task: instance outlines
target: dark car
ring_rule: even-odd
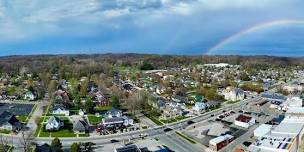
[[[230,111],[231,115],[232,114],[236,113],[234,111]]]
[[[225,117],[226,116],[220,115],[219,118],[221,118],[221,119]]]
[[[222,111],[223,113],[227,111],[225,110]]]
[[[242,143],[244,144],[243,145],[247,147],[248,147],[253,143],[246,141]]]
[[[170,128],[166,128],[165,130],[164,128],[164,132],[168,132],[174,130]]]
[[[253,113],[249,112],[243,112],[246,114],[251,115]]]
[[[120,141],[119,140],[113,139],[109,141],[112,143],[116,143]]]
[[[214,117],[214,114],[209,115],[212,117]]]
[[[186,123],[189,125],[190,125],[196,122],[193,121],[191,120]]]
[[[241,110],[239,110],[239,113],[243,113],[243,111]]]

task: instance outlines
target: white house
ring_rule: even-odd
[[[225,100],[234,101],[243,100],[245,98],[245,94],[243,90],[239,88],[235,88],[227,87],[222,93],[224,96]]]
[[[52,114],[58,115],[62,115],[69,116],[69,112],[70,113],[68,109],[64,108],[63,105],[59,104],[55,104],[57,105],[54,105],[52,110]]]
[[[47,122],[46,126],[45,127],[46,130],[55,131],[56,131],[60,129],[60,127],[63,127],[64,126],[64,122],[57,117],[55,116],[51,116]]]
[[[112,109],[106,112],[105,115],[107,118],[122,117],[122,111],[114,108],[112,108]]]
[[[31,101],[35,100],[35,95],[31,92],[29,91],[25,93],[24,96],[24,100],[29,100]]]
[[[201,102],[196,102],[192,109],[199,112],[203,110],[207,107],[205,103]]]
[[[255,118],[248,116],[242,115],[243,114],[239,115],[235,120],[234,123],[237,127],[238,126],[245,128],[248,128],[253,125],[254,125],[256,121]]]

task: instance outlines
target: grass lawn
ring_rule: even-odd
[[[160,121],[164,123],[171,123],[179,121],[187,118],[186,116],[180,116],[170,119],[161,119]]]
[[[89,134],[87,133],[83,134],[79,134],[79,137],[89,137]]]
[[[10,134],[12,132],[10,130],[0,129],[0,133],[6,134]]]
[[[19,121],[23,123],[27,123],[28,121],[28,116],[22,115],[18,115],[20,116],[16,116],[16,117]]]
[[[100,112],[108,111],[109,110],[113,108],[110,104],[109,106],[97,106],[95,107],[95,111]]]
[[[193,144],[196,144],[196,142],[192,139],[185,135],[177,131],[176,130],[176,134],[188,141]]]
[[[102,121],[103,117],[101,116],[98,117],[94,115],[87,115],[88,120],[91,125],[94,125],[100,123]]]
[[[45,130],[45,123],[49,118],[50,117],[46,117],[41,119],[40,120],[40,125],[38,125],[39,131],[40,129],[40,135],[38,130],[38,134],[36,130],[35,136],[44,137],[76,137],[76,135],[73,131],[73,124],[69,121],[68,117],[59,117],[60,119],[64,121],[64,126],[59,129],[61,130],[50,132]],[[44,119],[45,121],[44,123],[43,121]]]
[[[40,128],[44,125],[42,125],[43,119],[41,116],[39,119],[38,117],[38,122],[39,122],[36,130],[34,136],[37,137],[38,137],[39,131],[42,129]]]
[[[156,124],[156,125],[161,126],[164,124],[156,118],[148,114],[146,114],[144,115]]]

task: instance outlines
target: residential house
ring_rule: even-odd
[[[110,118],[106,118],[102,120],[102,125],[106,127],[106,128],[113,127],[123,127],[132,126],[133,124],[133,119],[128,118],[127,116],[122,116],[124,117],[116,117]]]
[[[59,83],[59,89],[66,90],[68,89],[68,82],[67,81],[63,79],[64,80],[60,80]]]
[[[64,122],[59,118],[55,116],[51,116],[48,120],[45,126],[45,129],[49,131],[56,131],[60,129],[60,127],[63,127],[64,126]]]
[[[206,109],[207,107],[207,105],[205,103],[201,102],[196,102],[192,109],[198,112],[202,112],[201,111]]]
[[[223,94],[225,99],[229,101],[236,101],[243,100],[245,97],[244,91],[243,90],[239,88],[234,88],[228,87],[221,93]]]
[[[153,102],[153,107],[158,108],[156,109],[163,110],[166,106],[166,102],[163,100],[160,99],[158,100],[154,103]]]
[[[112,108],[112,109],[106,112],[105,115],[106,119],[107,118],[122,117],[122,111],[114,108]]]
[[[35,96],[31,91],[27,91],[24,95],[24,100],[34,101],[36,97]]]
[[[97,105],[102,106],[106,106],[110,105],[110,101],[109,96],[103,95],[98,93],[95,98],[95,101],[94,101]]]
[[[166,105],[165,109],[161,110],[163,111],[162,113],[162,117],[165,119],[170,118],[174,118],[180,116],[182,116],[184,112],[183,111],[183,110],[179,104],[176,104],[170,103]]]
[[[89,126],[87,122],[83,120],[78,120],[74,122],[73,125],[73,131],[76,132],[80,133],[84,133],[89,131]]]
[[[110,127],[118,127],[129,126],[133,125],[133,119],[127,117],[122,115],[122,111],[114,108],[112,108],[112,109],[108,111],[105,113],[105,117],[102,121],[101,125],[107,128]]]
[[[181,103],[187,103],[187,98],[182,96],[177,95],[173,95],[171,98],[173,101]]]
[[[243,114],[239,115],[235,120],[234,123],[237,127],[238,126],[245,128],[248,128],[253,125],[254,125],[256,121],[255,118],[248,116],[242,115]]]
[[[11,113],[7,111],[5,111],[1,114],[0,115],[0,129],[8,130],[13,131],[19,131],[22,127],[22,125],[18,119]]]
[[[52,109],[51,113],[57,115],[62,115],[69,116],[69,112],[70,113],[68,109],[64,108],[65,107],[61,104],[55,104]]]

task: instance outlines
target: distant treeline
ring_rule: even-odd
[[[63,72],[67,74],[76,74],[79,76],[83,76],[94,73],[100,73],[111,74],[113,71],[113,66],[118,65],[140,67],[144,63],[152,64],[155,69],[162,69],[168,67],[177,67],[209,63],[226,63],[242,65],[246,67],[257,67],[264,68],[275,67],[304,66],[304,57],[284,57],[262,56],[188,56],[166,55],[129,54],[91,54],[89,55],[83,54],[77,55],[48,55],[26,56],[18,56],[0,57],[0,73],[17,74],[21,68],[26,67],[33,73],[40,73],[44,72],[51,73],[58,73]]]

